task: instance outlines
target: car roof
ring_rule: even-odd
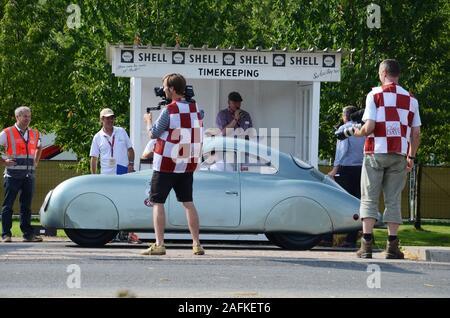
[[[270,161],[271,157],[279,155],[288,155],[270,147],[266,144],[265,140],[260,140],[260,142],[256,142],[256,138],[252,138],[249,140],[242,138],[237,137],[233,138],[234,137],[211,136],[213,137],[205,137],[203,144],[203,152],[218,151],[236,151],[247,152],[256,156],[266,159]]]

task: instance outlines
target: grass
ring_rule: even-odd
[[[12,232],[13,237],[22,237],[22,233],[20,229],[20,227],[19,220],[13,220],[13,224],[11,232]],[[57,230],[57,237],[67,237],[64,231],[62,230]],[[33,224],[31,225],[40,225],[39,220],[35,219],[33,219],[31,223]]]
[[[418,230],[411,224],[406,223],[400,226],[398,235],[402,246],[437,246],[450,247],[450,223],[422,223],[422,230]],[[385,248],[388,235],[387,233],[387,229],[375,229],[374,232],[376,247],[383,249]],[[21,237],[22,235],[20,229],[18,220],[14,220],[13,223],[12,233],[14,237]],[[64,230],[57,230],[57,237],[66,237]],[[31,224],[39,225],[38,219],[33,219]]]
[[[399,229],[398,236],[400,240],[401,246],[437,246],[450,247],[450,224],[446,223],[423,223],[421,229],[415,229],[414,225],[405,223],[406,224],[401,225]],[[376,246],[379,248],[385,248],[388,235],[387,229],[375,229],[374,232]]]

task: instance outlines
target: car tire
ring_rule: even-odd
[[[322,237],[321,235],[302,234],[286,233],[265,233],[266,237],[268,238],[270,242],[284,249],[293,250],[309,250],[315,246],[321,241]]]
[[[86,247],[101,247],[110,242],[117,235],[118,231],[112,230],[103,230],[81,229],[65,229],[64,231],[71,240],[75,243],[81,246]]]

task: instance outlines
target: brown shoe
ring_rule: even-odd
[[[361,245],[360,249],[356,252],[357,257],[362,258],[372,258],[372,251],[373,239],[369,241],[367,241],[363,238],[361,238]]]
[[[41,236],[35,235],[34,235],[27,237],[23,237],[23,242],[42,242],[43,240]]]
[[[387,244],[385,252],[385,258],[388,259],[404,259],[404,255],[401,251],[399,247],[399,239],[395,239],[394,241],[388,241]]]
[[[12,240],[11,236],[6,235],[2,237],[2,242],[4,243],[8,243],[12,242]]]

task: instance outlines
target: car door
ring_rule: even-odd
[[[199,214],[201,229],[207,227],[217,229],[224,227],[239,227],[241,211],[240,207],[241,201],[240,177],[237,171],[236,156],[235,152],[227,151],[229,152],[215,152],[215,159],[211,159],[210,154],[204,154],[204,159],[200,167],[200,170],[194,173],[193,196],[194,203]],[[173,226],[187,226],[187,221],[185,211],[181,203],[177,201],[175,192],[171,190],[169,201],[169,223]]]

